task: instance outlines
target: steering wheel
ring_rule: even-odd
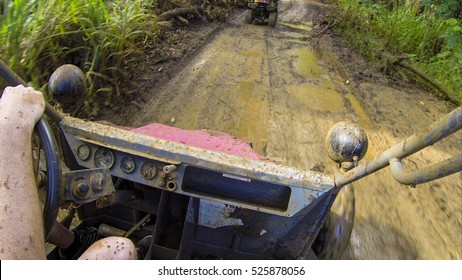
[[[37,123],[35,128],[42,145],[45,156],[48,182],[47,187],[47,191],[43,213],[44,230],[45,238],[48,236],[57,218],[60,203],[61,181],[61,177],[62,175],[60,162],[59,151],[56,140],[47,121],[42,117]],[[8,84],[15,85],[25,85],[27,84],[1,60],[0,61],[0,76],[4,78]],[[53,120],[58,123],[63,117],[50,105],[46,103],[45,113]]]
[[[57,218],[60,204],[61,182],[62,173],[58,147],[55,138],[47,121],[42,117],[36,125],[36,130],[44,151],[46,161],[47,179],[48,177],[47,191],[45,203],[43,211],[43,216],[45,239],[47,238]]]

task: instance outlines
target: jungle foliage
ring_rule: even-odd
[[[87,94],[87,106],[96,96],[109,98],[115,95],[120,95],[119,87],[128,65],[147,47],[160,43],[159,35],[162,31],[158,24],[160,15],[166,11],[180,7],[195,7],[204,2],[203,0],[47,0],[0,0],[0,58],[25,80],[29,81],[36,89],[46,85],[52,72],[61,65],[69,63],[77,65],[85,72],[89,86]],[[227,13],[227,4],[231,0],[216,0],[218,4],[204,7],[204,18],[213,19]],[[90,114],[96,114],[98,109],[95,105]],[[46,86],[41,88],[46,92]]]
[[[342,11],[341,15],[335,22],[336,30],[348,38],[358,48],[372,59],[379,59],[382,51],[402,59],[406,59],[413,65],[424,71],[430,77],[448,89],[452,93],[451,99],[462,104],[462,1],[456,0],[331,0],[337,4]]]
[[[142,44],[156,39],[156,21],[149,9],[150,1],[142,0],[134,0],[130,1],[120,0],[107,1],[101,0],[51,0],[47,1],[33,0],[17,0],[11,1],[5,0],[6,9],[0,24],[0,55],[5,62],[11,66],[14,71],[37,87],[44,84],[52,71],[62,64],[69,63],[75,64],[85,71],[90,86],[89,95],[102,91],[109,91],[116,82],[114,78],[119,75],[123,64],[127,62],[131,54],[138,51]],[[109,86],[96,89],[94,87],[97,82],[101,85]]]

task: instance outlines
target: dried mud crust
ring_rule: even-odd
[[[333,8],[322,1],[297,0],[293,1],[280,1],[278,20],[275,28],[244,23],[244,12],[238,12],[227,25],[210,34],[199,47],[188,56],[162,66],[147,58],[143,67],[134,73],[136,89],[140,97],[116,107],[118,112],[109,112],[106,119],[117,124],[135,126],[156,122],[186,129],[206,129],[226,132],[251,143],[257,152],[266,157],[282,159],[294,167],[310,169],[314,166],[322,166],[323,171],[333,172],[335,166],[328,158],[323,139],[334,123],[346,120],[354,121],[364,128],[369,138],[369,150],[364,160],[370,160],[393,145],[452,110],[456,106],[440,100],[404,77],[387,75],[361,57],[340,38],[328,31],[321,36],[314,36],[324,28],[325,15]],[[389,171],[385,169],[354,183],[356,200],[354,229],[344,259],[462,259],[462,174],[458,173],[435,182],[420,185],[415,189],[403,186],[394,181]],[[462,131],[405,160],[405,167],[413,170],[427,166],[460,153]],[[162,73],[164,68],[172,71]]]

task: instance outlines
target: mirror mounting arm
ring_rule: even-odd
[[[438,179],[458,172],[462,171],[462,154],[460,154],[451,158],[440,162],[431,166],[425,168],[410,172],[406,172],[403,170],[402,163],[400,159],[394,158],[390,160],[390,168],[393,178],[400,183],[405,185],[409,185],[415,188],[415,185],[424,183]]]
[[[384,152],[377,157],[370,161],[362,164],[343,174],[336,176],[335,181],[336,188],[342,187],[377,171],[389,165],[392,159],[401,159],[413,154],[429,146],[462,129],[462,106],[459,107],[421,131],[412,135],[403,141]],[[448,168],[447,165],[452,166],[449,171],[455,171],[451,173],[447,172],[447,175],[457,172],[461,170],[461,155],[435,165],[418,172],[430,171],[433,173],[438,173],[438,170]]]

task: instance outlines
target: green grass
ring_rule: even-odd
[[[432,9],[417,10],[413,7],[409,7],[405,5],[391,5],[386,3],[398,3],[399,1],[357,0],[334,0],[342,11],[341,16],[337,21],[338,32],[349,39],[359,49],[370,58],[377,59],[378,51],[387,52],[400,57],[407,57],[413,65],[423,70],[436,81],[443,85],[454,93],[453,98],[462,104],[462,23],[460,19],[448,18],[441,16]]]
[[[0,19],[0,57],[16,71],[24,79],[32,82],[33,86],[38,88],[46,83],[52,71],[62,64],[71,63],[77,65],[85,72],[90,85],[88,93],[89,98],[99,94],[118,94],[117,85],[123,73],[124,67],[137,52],[138,54],[146,43],[154,43],[157,35],[156,18],[149,9],[153,1],[142,0],[15,0],[5,0],[6,12]]]

